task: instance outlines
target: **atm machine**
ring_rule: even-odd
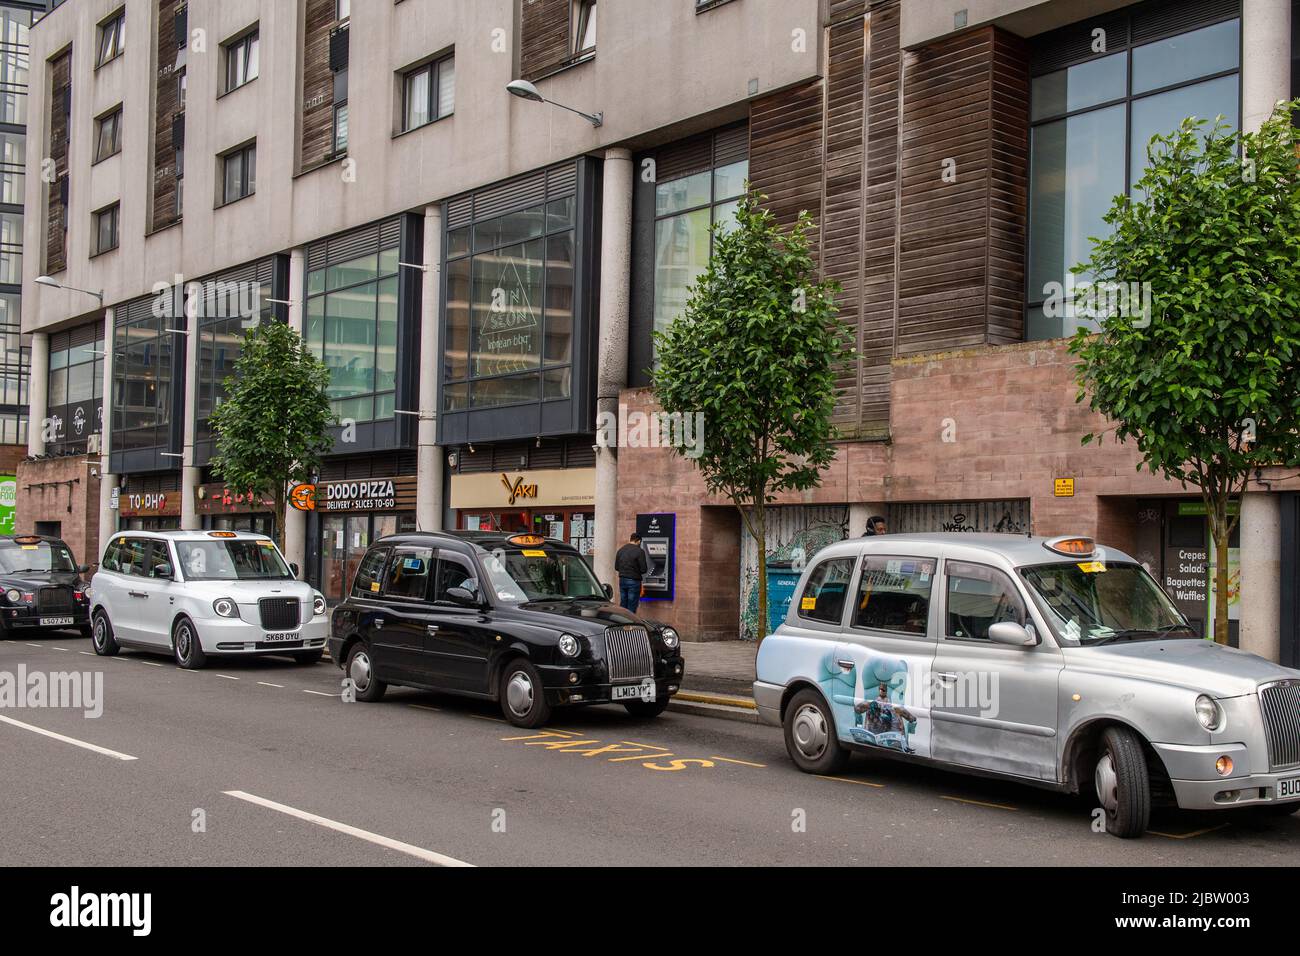
[[[638,514],[636,521],[636,529],[641,538],[641,546],[647,555],[649,570],[643,580],[643,601],[672,600],[674,592],[675,560],[675,514]]]

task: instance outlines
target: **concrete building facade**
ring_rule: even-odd
[[[91,561],[116,527],[270,527],[267,505],[213,475],[210,417],[250,321],[289,321],[328,365],[339,429],[315,489],[316,509],[286,516],[290,556],[332,600],[342,597],[366,544],[386,532],[446,527],[536,530],[573,541],[611,582],[613,552],[632,529],[654,528],[660,577],[647,610],[699,640],[752,633],[753,548],[733,507],[708,497],[690,466],[665,448],[607,448],[595,438],[599,413],[651,409],[652,333],[679,315],[691,282],[709,261],[711,225],[726,221],[748,181],[783,223],[813,214],[822,272],[839,281],[857,352],[841,360],[835,421],[844,440],[821,488],[781,502],[769,558],[778,568],[883,514],[894,528],[1089,532],[1141,555],[1193,618],[1208,619],[1204,522],[1189,491],[1137,473],[1131,449],[1078,443],[1096,423],[1076,401],[1063,339],[1075,326],[1044,309],[1044,284],[1065,278],[1113,195],[1130,190],[1148,136],[1192,113],[1251,128],[1294,90],[1293,0],[1145,0],[972,0],[961,6],[881,0],[554,0],[463,2],[80,0],[59,7],[32,30],[32,149],[28,149],[23,330],[33,335],[31,416],[49,416],[52,358],[67,342],[101,381],[92,441],[69,449],[32,431],[19,485],[55,480],[61,450],[80,455],[97,520],[77,546]],[[1235,640],[1274,658],[1295,654],[1300,622],[1279,581],[1298,573],[1295,480],[1263,473],[1243,498]],[[549,104],[508,95],[511,80],[529,80]],[[27,497],[19,519],[31,526],[51,507]]]

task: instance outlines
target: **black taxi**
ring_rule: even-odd
[[[333,611],[328,645],[331,657],[345,672],[356,700],[377,701],[392,684],[497,700],[510,723],[529,728],[546,724],[553,707],[619,702],[635,717],[658,717],[681,686],[684,667],[678,634],[670,627],[648,622],[611,603],[612,590],[600,583],[583,557],[569,544],[538,536],[479,532],[405,533],[378,540],[359,563],[348,597]]]
[[[29,635],[35,631],[78,628],[84,637],[90,637],[89,604],[89,588],[81,576],[89,570],[87,566],[77,564],[69,547],[59,538],[34,535],[0,536],[0,639],[14,636],[18,632]]]

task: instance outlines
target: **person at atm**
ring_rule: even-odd
[[[641,536],[633,532],[628,543],[622,546],[616,554],[614,565],[619,581],[620,605],[635,615],[639,605],[643,579],[650,568],[647,556],[641,545]]]

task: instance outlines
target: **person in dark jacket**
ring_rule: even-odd
[[[872,536],[885,535],[887,532],[887,526],[884,518],[880,516],[870,516],[867,522],[866,530],[863,536]]]
[[[614,565],[619,579],[620,605],[635,614],[639,605],[643,578],[649,569],[648,557],[641,546],[641,536],[633,532],[628,543],[622,546],[616,554]]]

